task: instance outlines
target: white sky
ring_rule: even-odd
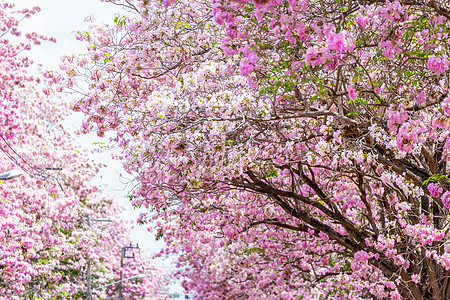
[[[100,2],[100,0],[15,0],[16,8],[30,8],[38,5],[42,10],[30,18],[25,19],[20,25],[21,32],[35,32],[56,38],[57,43],[45,43],[26,53],[27,56],[32,58],[35,62],[43,65],[47,68],[58,69],[60,64],[60,57],[65,54],[81,53],[86,51],[86,45],[75,39],[75,32],[87,29],[88,25],[84,23],[84,17],[94,15],[97,21],[108,23],[112,22],[116,13],[120,12],[120,8],[109,3]],[[129,188],[120,182],[119,173],[124,173],[120,163],[112,160],[110,153],[95,154],[90,155],[95,161],[104,163],[109,166],[101,170],[94,183],[103,186],[107,185],[106,192],[114,194],[119,202],[127,208],[123,216],[127,219],[136,220],[139,214],[137,210],[132,208],[126,197]],[[156,242],[153,233],[149,233],[146,226],[136,226],[132,231],[132,238],[140,247],[152,252],[157,252],[163,245],[162,241]],[[77,138],[79,145],[86,149],[92,149],[96,147],[92,143],[102,141],[94,134]],[[69,121],[67,125],[73,128],[77,128],[81,122],[80,115],[74,115]],[[182,287],[176,284],[171,288],[171,292],[182,293]],[[169,268],[170,262],[161,262],[165,267]]]
[[[20,27],[25,31],[35,31],[40,34],[50,35],[57,39],[57,45],[50,43],[46,43],[33,50],[33,57],[40,61],[44,62],[48,67],[58,68],[59,64],[59,57],[64,54],[80,53],[85,51],[85,45],[75,39],[74,33],[79,30],[84,30],[88,28],[84,21],[85,16],[96,15],[96,19],[103,22],[112,22],[114,15],[118,10],[118,6],[102,2],[99,0],[15,0],[14,2],[18,8],[30,8],[34,6],[39,6],[42,11],[29,18],[24,20]]]

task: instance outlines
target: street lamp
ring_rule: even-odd
[[[16,178],[22,176],[24,173],[20,170],[11,170],[6,172],[0,173],[0,180],[8,180]]]

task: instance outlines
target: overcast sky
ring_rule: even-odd
[[[15,0],[16,8],[30,8],[38,5],[42,10],[30,18],[24,20],[19,26],[23,32],[35,32],[56,38],[57,43],[44,43],[26,54],[38,63],[50,68],[58,69],[60,64],[60,57],[65,54],[82,53],[86,51],[86,45],[75,39],[75,32],[87,29],[88,25],[84,23],[85,16],[93,15],[100,22],[109,23],[113,22],[115,14],[120,12],[120,8],[109,3],[100,2],[99,0]],[[111,153],[104,153],[100,154],[92,154],[92,158],[96,161],[108,164],[107,168],[102,169],[94,182],[102,186],[107,185],[106,191],[115,195],[117,200],[127,208],[124,218],[136,220],[140,212],[131,207],[126,196],[129,188],[122,184],[119,177],[119,173],[123,173],[120,163],[111,159]],[[162,242],[155,242],[153,234],[148,232],[146,226],[136,226],[132,231],[132,238],[139,246],[152,252],[157,252],[163,246]],[[84,149],[93,149],[93,143],[100,141],[96,134],[80,137],[76,140]],[[76,130],[80,123],[80,114],[71,118],[66,125]],[[182,291],[180,286],[172,288],[177,292]],[[168,261],[163,264],[168,267]]]

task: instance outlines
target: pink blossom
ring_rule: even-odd
[[[360,14],[359,13],[356,17],[356,21],[359,27],[363,29],[366,29],[369,25],[370,23],[369,18]]]
[[[443,190],[439,183],[431,183],[427,186],[429,190],[432,197],[439,197],[439,196],[443,191]]]
[[[314,66],[322,64],[326,61],[328,55],[328,51],[324,48],[314,47],[312,47],[307,49],[305,56],[305,60],[308,65]]]
[[[247,44],[242,50],[244,57],[240,62],[239,68],[242,75],[246,76],[254,70],[256,62],[258,61],[258,58],[255,51],[253,51]]]
[[[390,293],[390,299],[393,300],[401,300],[402,298],[400,294],[399,295],[398,291],[393,291],[391,292]]]
[[[450,209],[450,193],[449,191],[445,191],[444,194],[443,194],[441,199],[445,207]]]
[[[356,100],[357,95],[355,90],[352,84],[350,84],[347,88],[349,98],[353,100]]]
[[[396,133],[399,125],[406,121],[408,118],[408,116],[403,106],[399,106],[397,110],[393,110],[392,111],[393,107],[390,107],[388,111],[386,113],[387,121],[387,125],[390,131],[394,133]]]
[[[437,75],[439,75],[448,70],[449,69],[450,61],[445,57],[438,57],[434,55],[431,55],[428,60],[427,65],[427,67]]]

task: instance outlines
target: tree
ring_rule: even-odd
[[[98,187],[89,183],[101,166],[90,160],[82,150],[75,146],[73,136],[65,130],[61,122],[70,112],[69,106],[51,86],[58,81],[54,73],[48,70],[39,74],[28,71],[33,62],[24,53],[44,41],[53,39],[33,33],[21,34],[19,27],[19,22],[39,11],[37,7],[30,10],[14,11],[14,5],[0,0],[0,67],[1,71],[0,82],[0,123],[0,160],[1,172],[15,168],[23,169],[25,175],[10,181],[0,182],[0,299],[87,299],[90,288],[93,299],[109,299],[118,293],[116,285],[101,287],[119,280],[120,272],[127,278],[141,274],[145,276],[124,283],[125,299],[141,299],[149,295],[158,296],[166,284],[164,271],[152,276],[142,268],[152,267],[159,270],[151,259],[141,256],[120,270],[120,257],[123,246],[131,242],[129,229],[124,221],[117,216],[124,209],[110,196],[104,195]],[[98,220],[108,220],[106,224],[99,224]]]
[[[79,59],[74,56],[66,58],[67,84],[75,89],[77,77],[89,79],[89,88],[72,107],[86,114],[83,131],[116,132],[114,140],[124,151],[122,159],[126,168],[140,182],[131,199],[134,205],[157,209],[140,222],[159,218],[157,235],[169,243],[165,253],[180,252],[181,275],[188,277],[184,287],[205,298],[230,299],[253,298],[282,298],[391,299],[448,299],[450,295],[449,203],[450,189],[447,166],[449,141],[449,30],[450,8],[446,1],[380,1],[376,0],[264,1],[127,1],[110,1],[125,8],[127,12],[116,17],[113,26],[92,26],[91,32],[78,34],[90,47],[90,54]]]

